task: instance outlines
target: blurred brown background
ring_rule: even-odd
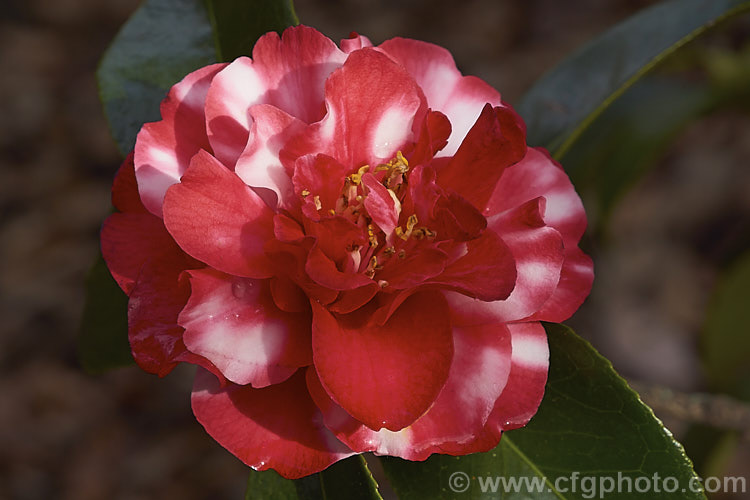
[[[94,70],[106,46],[138,4],[137,0],[8,0],[3,3],[0,27],[0,386],[0,499],[163,499],[243,498],[246,468],[204,434],[189,410],[190,368],[180,368],[162,381],[131,367],[95,377],[83,373],[76,359],[75,341],[83,300],[83,279],[97,251],[99,225],[109,211],[109,185],[120,160],[99,106]],[[618,205],[606,242],[594,245],[598,279],[592,298],[573,322],[628,377],[641,383],[688,391],[706,389],[696,348],[705,309],[721,263],[714,244],[727,232],[747,231],[750,211],[750,116],[732,109],[713,114],[688,128],[662,156],[660,164]],[[484,78],[501,91],[508,102],[515,103],[532,82],[573,48],[652,1],[628,0],[464,0],[296,0],[299,19],[337,40],[355,29],[377,43],[396,35],[425,39],[450,48],[463,72]],[[748,446],[738,446],[723,461],[725,474],[748,475]],[[678,434],[687,425],[666,411],[663,415]],[[726,35],[718,34],[715,43],[724,43]]]

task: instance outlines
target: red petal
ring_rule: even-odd
[[[453,317],[453,321],[462,324],[470,324],[494,321],[503,322],[522,320],[539,311],[552,295],[558,285],[564,258],[562,238],[555,229],[543,225],[541,218],[543,211],[543,197],[529,202],[515,209],[489,219],[490,229],[500,235],[512,252],[516,265],[516,281],[514,289],[506,299],[492,302],[482,302],[454,294],[449,294],[448,298],[453,310],[462,312],[462,318]]]
[[[321,471],[333,463],[355,454],[333,436],[322,423],[320,412],[308,395],[303,370],[283,383],[260,389],[232,384],[222,389],[211,374],[200,369],[196,375],[192,398],[192,406],[195,416],[213,438],[246,464],[257,470],[274,469],[285,478],[294,479]]]
[[[263,387],[281,382],[293,374],[298,368],[312,364],[310,345],[311,316],[307,314],[295,314],[284,312],[277,308],[272,299],[268,280],[256,280],[231,276],[212,270],[189,271],[191,289],[190,298],[179,316],[178,323],[185,328],[184,341],[189,350],[210,360],[230,381],[242,385],[250,384],[254,387]]]
[[[402,289],[413,287],[439,275],[446,269],[447,255],[442,250],[435,248],[417,248],[407,253],[405,258],[393,257],[385,263],[384,268],[376,273],[375,279],[379,281],[386,281],[389,288]]]
[[[414,151],[410,156],[409,161],[415,165],[422,165],[430,160],[442,149],[446,146],[452,129],[451,123],[445,115],[439,112],[434,111],[430,111],[426,116],[420,131],[420,136]]]
[[[484,105],[488,103],[494,106],[501,105],[500,94],[489,85],[480,79],[472,76],[461,76],[449,51],[436,45],[420,41],[401,38],[395,38],[385,42],[378,47],[405,68],[415,79],[424,92],[429,107],[445,114],[452,125],[453,132],[446,148],[439,154],[449,156],[454,154],[469,130],[476,121]]]
[[[552,159],[546,151],[540,148],[529,148],[525,157],[518,163],[504,170],[485,211],[485,215],[490,216],[508,210],[513,209],[539,197],[545,197],[546,207],[544,215],[544,222],[558,230],[562,235],[566,248],[576,246],[586,227],[587,223],[583,205],[570,180],[560,165]]]
[[[372,323],[369,311],[361,309],[349,315],[335,317],[320,306],[314,305],[313,332],[313,349],[314,365],[322,383],[333,400],[355,418],[374,430],[385,428],[399,430],[412,423],[431,407],[447,379],[453,353],[452,337],[446,304],[439,292],[423,292],[410,296],[383,327]]]
[[[273,276],[270,282],[270,288],[273,299],[278,308],[284,311],[291,312],[302,312],[309,311],[309,301],[303,290],[290,279],[286,276]]]
[[[383,231],[388,239],[399,224],[400,207],[400,202],[389,194],[389,190],[371,174],[368,173],[362,176],[362,182],[369,191],[364,201],[364,204],[368,214],[376,225]]]
[[[327,426],[333,430],[337,437],[354,449],[362,451],[373,451],[379,455],[394,455],[410,460],[423,460],[433,453],[444,453],[447,446],[470,442],[483,432],[488,417],[505,386],[511,367],[511,336],[505,325],[480,325],[471,327],[454,329],[453,334],[455,352],[447,383],[428,412],[408,427],[396,432],[385,429],[374,431],[362,425],[331,401],[312,370],[308,370],[307,379],[311,395],[323,413]]]
[[[582,203],[569,179],[559,164],[553,160],[544,149],[529,149],[525,158],[517,164],[506,169],[496,187],[486,213],[495,214],[510,210],[538,197],[543,197],[546,203],[546,208],[543,215],[544,222],[558,230],[562,236],[565,248],[565,256],[558,287],[543,309],[532,317],[533,319],[557,322],[563,321],[575,312],[589,293],[593,279],[593,266],[591,260],[577,248],[577,244],[586,227],[586,217]]]
[[[413,125],[421,125],[426,111],[423,95],[411,76],[400,66],[384,55],[371,48],[365,48],[351,53],[343,66],[332,73],[326,82],[325,90],[327,114],[321,121],[312,125],[296,139],[287,145],[286,154],[293,158],[309,154],[322,153],[335,158],[342,164],[353,170],[365,164],[375,165],[392,159],[398,150],[403,150],[407,144],[414,141]]]
[[[236,162],[246,145],[252,121],[247,112],[250,107],[256,104],[269,104],[307,123],[317,122],[323,115],[323,92],[325,80],[331,72],[343,64],[346,56],[332,41],[314,29],[304,26],[297,26],[285,30],[280,38],[276,32],[269,32],[260,38],[253,49],[252,58],[242,57],[237,59],[218,75],[211,87],[206,100],[206,120],[209,137],[217,157],[230,166]]]
[[[509,108],[498,107],[494,108],[487,104],[452,159],[437,172],[438,185],[453,190],[481,210],[485,208],[505,168],[520,161],[526,153],[525,128],[520,117]]]
[[[367,240],[364,235],[362,228],[345,218],[340,216],[335,216],[316,221],[306,220],[306,235],[316,237],[317,246],[328,258],[340,265],[344,262],[349,255],[352,248],[364,246]]]
[[[356,50],[366,47],[372,47],[372,43],[368,37],[361,35],[355,32],[351,32],[349,38],[340,40],[340,44],[341,50],[348,54]]]
[[[460,245],[466,245],[466,253],[453,262],[447,265],[443,273],[430,280],[430,283],[442,285],[451,289],[484,301],[492,301],[506,299],[514,289],[516,278],[516,267],[513,255],[508,247],[498,235],[491,231],[486,231],[478,238]]]
[[[347,314],[356,310],[368,303],[381,289],[377,283],[372,282],[367,285],[356,289],[343,291],[339,294],[339,298],[328,307],[331,312],[342,314]]]
[[[320,285],[335,290],[350,290],[368,285],[373,281],[363,274],[356,272],[342,272],[337,269],[336,265],[322,250],[319,245],[315,244],[310,252],[305,266],[305,270],[310,278]]]
[[[132,151],[126,158],[119,169],[115,177],[112,188],[112,204],[119,212],[127,212],[144,213],[148,212],[141,201],[137,184],[134,167],[134,154]]]
[[[164,223],[181,248],[192,256],[218,270],[238,276],[256,278],[266,278],[272,275],[271,264],[263,250],[264,243],[273,237],[273,213],[257,194],[248,187],[234,174],[223,166],[208,153],[201,151],[194,158],[180,183],[170,187],[164,202]]]
[[[567,320],[578,309],[590,292],[594,277],[592,260],[579,249],[575,247],[566,250],[559,283],[553,294],[540,310],[530,318],[538,321],[561,322]]]
[[[293,191],[291,178],[283,166],[279,157],[279,153],[284,144],[304,127],[303,122],[270,105],[263,104],[252,106],[248,112],[253,121],[250,132],[250,140],[236,163],[235,172],[248,185],[257,188],[264,188],[272,190],[276,195],[279,205],[286,207],[292,204]]]
[[[138,365],[145,371],[163,376],[169,373],[177,363],[184,361],[202,366],[215,374],[220,382],[224,382],[223,376],[208,360],[187,350],[182,339],[184,329],[177,324],[178,314],[188,300],[189,288],[185,280],[178,279],[182,271],[191,261],[177,254],[169,258],[163,258],[146,262],[136,284],[129,297],[128,314],[129,339],[133,355]]]
[[[488,419],[484,432],[474,441],[461,446],[448,447],[447,452],[453,454],[463,454],[489,451],[498,445],[502,432],[525,426],[536,413],[544,394],[549,362],[549,352],[545,330],[538,321],[527,323],[517,323],[508,325],[512,338],[512,353],[510,374],[507,384]]]
[[[334,158],[323,154],[302,156],[295,161],[293,180],[295,193],[303,200],[306,216],[311,219],[316,220],[320,219],[319,211],[325,214],[331,209],[335,208],[337,200],[340,198],[344,184],[344,178],[347,172],[347,168]]]
[[[275,276],[285,276],[298,285],[310,299],[326,305],[336,300],[339,291],[322,286],[312,281],[305,270],[305,266],[311,249],[315,242],[312,238],[308,237],[297,243],[286,243],[275,239],[268,242],[265,247],[270,260],[274,263]]]
[[[102,227],[101,234],[101,248],[103,257],[113,277],[124,292],[130,294],[145,262],[149,260],[155,260],[176,255],[180,259],[184,255],[165,228],[162,220],[150,213],[116,213],[107,218]]]
[[[155,215],[161,216],[163,199],[169,186],[178,182],[195,154],[202,149],[210,150],[205,125],[204,107],[205,97],[211,82],[215,76],[227,64],[216,64],[202,68],[191,73],[171,88],[168,95],[161,105],[161,121],[145,124],[139,133],[136,140],[134,161],[139,190],[144,206]]]

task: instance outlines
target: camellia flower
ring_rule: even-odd
[[[103,224],[102,251],[111,273],[129,297],[129,337],[135,359],[144,370],[164,376],[180,361],[198,365],[192,400],[194,413],[210,435],[253,469],[273,468],[289,479],[314,473],[347,456],[365,451],[423,461],[432,453],[463,454],[489,450],[498,444],[502,432],[527,424],[541,402],[548,368],[548,347],[541,321],[561,322],[575,311],[589,292],[593,276],[591,261],[577,246],[586,224],[583,207],[563,169],[543,150],[526,147],[524,123],[495,90],[478,78],[461,75],[448,51],[429,43],[396,38],[374,47],[367,38],[355,35],[338,45],[312,28],[301,26],[262,36],[249,57],[196,70],[173,87],[161,107],[162,120],[142,126],[133,153],[116,176],[112,199],[118,211]]]

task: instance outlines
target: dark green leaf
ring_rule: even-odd
[[[601,227],[619,199],[644,174],[677,134],[690,123],[714,107],[718,102],[716,94],[710,86],[686,82],[681,79],[662,76],[658,78],[652,77],[642,79],[611,106],[587,129],[565,154],[564,165],[575,186],[585,197],[587,213]]]
[[[747,362],[750,357],[750,306],[750,253],[747,253],[728,268],[716,289],[710,304],[703,333],[703,351],[707,375],[717,388],[749,400],[747,382],[750,378],[750,367]]]
[[[250,55],[251,50],[257,39],[266,32],[273,31],[281,33],[285,28],[299,23],[293,7],[292,0],[255,0],[251,2],[244,0],[205,0],[211,22],[214,28],[214,37],[219,61],[231,61],[237,57],[244,55]]]
[[[300,498],[297,493],[295,482],[284,478],[272,470],[262,471],[263,472],[251,471],[248,481],[245,498],[248,500],[297,500]]]
[[[249,479],[246,495],[246,500],[348,500],[354,498],[364,500],[383,500],[378,491],[378,486],[371,474],[363,456],[357,455],[341,461],[334,464],[322,472],[297,480],[292,481],[283,478],[273,471],[252,472]]]
[[[667,56],[720,21],[750,8],[750,0],[671,0],[646,9],[611,29],[575,53],[549,72],[532,87],[517,107],[527,124],[530,144],[545,146],[559,159],[589,124],[628,87]]]
[[[147,0],[126,23],[105,54],[97,72],[101,99],[114,137],[123,155],[132,150],[137,132],[145,122],[155,121],[160,118],[159,105],[170,87],[191,71],[216,61],[216,56],[208,14],[202,0]]]
[[[127,297],[111,276],[103,260],[100,255],[90,272],[86,284],[87,295],[78,342],[79,361],[86,370],[93,373],[99,373],[111,368],[127,365],[134,363],[128,342],[127,325]]]
[[[382,461],[392,486],[402,500],[417,499],[462,498],[452,490],[450,480],[456,486],[469,485],[464,498],[575,499],[602,498],[600,484],[609,489],[611,480],[618,482],[618,473],[631,479],[631,491],[627,492],[627,480],[623,479],[621,492],[607,491],[602,496],[608,499],[632,499],[640,494],[634,490],[638,478],[652,478],[656,472],[660,478],[673,477],[680,485],[675,493],[667,493],[659,482],[660,493],[653,489],[643,498],[705,499],[704,494],[687,491],[691,479],[696,477],[681,447],[613,369],[610,363],[567,327],[560,325],[547,325],[550,345],[550,373],[543,402],[537,414],[526,428],[505,433],[499,446],[490,452],[459,457],[436,455],[422,463],[390,458]],[[519,481],[519,490],[514,493],[508,490],[512,480]],[[574,473],[578,474],[576,491],[572,491]],[[468,482],[461,483],[460,473]],[[493,480],[498,487],[492,492]],[[501,477],[507,481],[505,489],[502,482]],[[599,488],[592,496],[593,487]],[[647,479],[640,479],[643,486]]]

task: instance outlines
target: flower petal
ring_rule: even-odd
[[[383,43],[378,48],[404,67],[415,79],[424,92],[429,107],[440,111],[449,118],[453,131],[446,147],[438,156],[451,156],[455,153],[469,130],[476,121],[485,104],[489,103],[493,106],[501,105],[500,94],[489,85],[480,79],[472,76],[461,76],[449,51],[434,44],[416,40],[401,38],[394,38]]]
[[[372,43],[368,37],[359,34],[355,32],[351,32],[349,37],[340,41],[341,50],[348,54],[356,50],[366,47],[372,47]]]
[[[112,190],[112,204],[119,212],[144,213],[148,212],[141,201],[136,180],[134,166],[134,153],[130,152],[118,170],[113,183]]]
[[[271,264],[263,250],[264,243],[273,237],[273,213],[258,195],[208,153],[202,151],[197,154],[180,182],[169,189],[164,202],[164,217],[165,225],[180,247],[193,257],[206,263],[217,270],[238,276],[254,278],[266,278],[272,275]]]
[[[553,322],[561,322],[567,320],[581,305],[590,292],[594,278],[593,263],[590,257],[585,254],[579,248],[575,247],[571,249],[566,248],[559,284],[552,295],[545,303],[542,309],[528,319]]]
[[[374,430],[385,428],[396,431],[411,424],[431,407],[447,379],[453,353],[453,342],[446,304],[440,292],[420,292],[409,297],[390,318],[384,326],[373,324],[368,310],[361,309],[347,316],[334,316],[322,307],[313,304],[313,357],[316,370],[321,382],[332,399],[356,419]]]
[[[305,266],[305,270],[310,278],[321,286],[335,290],[350,290],[369,285],[373,281],[363,274],[356,272],[342,272],[338,270],[335,263],[326,255],[317,243],[311,249]]]
[[[506,299],[492,302],[479,301],[457,294],[451,293],[446,296],[456,317],[460,313],[461,318],[454,317],[453,321],[459,324],[470,324],[494,321],[504,322],[521,320],[535,314],[549,300],[559,283],[564,260],[564,252],[562,238],[557,230],[544,225],[542,218],[544,211],[544,198],[537,198],[517,208],[491,218],[489,222],[489,229],[502,237],[513,255],[516,268],[516,280],[514,289]]]
[[[496,186],[484,213],[488,217],[520,206],[539,197],[545,197],[546,207],[543,218],[546,224],[558,230],[563,237],[566,248],[575,246],[584,232],[587,224],[584,207],[570,180],[560,165],[542,148],[529,148],[525,157],[520,162],[505,169]]]
[[[205,126],[204,105],[209,86],[215,75],[227,64],[214,64],[194,71],[172,87],[161,105],[161,121],[145,124],[137,136],[134,155],[135,170],[140,194],[144,205],[150,212],[161,217],[163,200],[168,187],[178,182],[195,154],[202,149],[210,150]]]
[[[505,386],[511,367],[511,335],[503,324],[492,324],[453,329],[454,355],[448,380],[432,407],[413,424],[396,432],[385,429],[374,431],[358,422],[330,399],[312,370],[308,370],[307,380],[311,395],[323,413],[326,425],[344,442],[354,449],[374,452],[379,455],[391,455],[410,460],[423,460],[433,453],[442,453],[449,443],[458,446],[462,443],[472,442],[477,436],[482,434],[488,417]]]
[[[459,292],[484,301],[495,301],[507,298],[514,288],[516,280],[516,267],[513,254],[508,247],[498,235],[491,231],[485,231],[480,237],[465,243],[466,253],[446,266],[444,272],[428,281],[432,284],[438,284]]]
[[[471,203],[480,211],[484,209],[491,197],[497,183],[505,169],[521,160],[526,153],[525,127],[520,117],[510,108],[498,107],[492,108],[488,103],[452,158],[436,172],[438,184],[454,191]]]
[[[565,249],[565,255],[558,287],[543,309],[529,319],[557,322],[563,321],[572,315],[582,303],[590,291],[593,280],[593,265],[591,259],[578,249],[577,244],[586,227],[587,221],[582,203],[569,179],[560,165],[552,159],[546,151],[540,148],[529,149],[526,156],[521,162],[506,169],[500,179],[485,212],[487,214],[497,214],[510,210],[538,197],[544,197],[546,205],[543,215],[544,222],[558,230],[562,237]]]
[[[310,397],[305,384],[304,372],[300,371],[285,382],[260,389],[232,384],[223,389],[211,374],[200,369],[196,375],[192,398],[192,408],[197,419],[211,436],[246,464],[257,470],[274,469],[285,478],[294,479],[321,471],[333,463],[355,454],[331,434],[322,423],[322,416]]]
[[[272,190],[276,195],[277,201],[281,206],[286,207],[290,205],[293,194],[291,177],[284,168],[279,157],[279,152],[285,142],[304,127],[304,123],[273,106],[265,104],[259,104],[251,107],[248,113],[252,118],[252,122],[249,141],[236,163],[235,172],[247,185],[257,188],[264,188]]]
[[[386,56],[369,47],[351,53],[343,66],[332,73],[326,82],[325,95],[327,114],[321,121],[312,125],[296,139],[290,142],[284,151],[292,158],[315,153],[322,153],[335,158],[343,165],[352,171],[365,164],[375,165],[392,159],[398,150],[402,150],[415,139],[413,129],[415,124],[421,126],[426,110],[422,93],[413,78],[401,67]]]
[[[190,298],[179,316],[178,323],[185,328],[184,341],[189,350],[210,360],[230,381],[242,385],[250,384],[257,388],[285,381],[300,367],[311,365],[310,331],[311,317],[309,313],[287,313],[277,308],[272,299],[269,280],[258,280],[234,277],[212,270],[189,271],[191,289]]]
[[[247,143],[252,120],[247,111],[255,104],[269,104],[307,123],[317,122],[323,115],[323,91],[325,81],[329,74],[342,64],[347,57],[332,41],[314,29],[304,26],[286,28],[281,37],[275,32],[266,33],[255,44],[251,58],[239,57],[219,74],[211,86],[206,99],[206,125],[210,142],[217,157],[228,166],[234,165]]]
[[[144,263],[141,273],[129,297],[128,310],[128,330],[130,344],[135,361],[145,371],[164,377],[180,362],[188,362],[202,366],[215,374],[223,384],[224,377],[208,360],[187,350],[182,339],[184,329],[177,324],[177,316],[189,297],[189,288],[185,280],[180,279],[181,271],[192,261],[178,254],[168,258],[164,257]]]
[[[369,191],[365,199],[364,204],[368,214],[376,225],[385,233],[387,240],[399,224],[399,218],[401,209],[401,205],[397,197],[371,174],[368,173],[362,176],[362,182]]]
[[[165,228],[162,220],[150,213],[115,213],[108,217],[103,224],[100,237],[102,254],[113,277],[120,287],[126,294],[130,294],[145,262],[174,255],[180,256],[184,255]]]

